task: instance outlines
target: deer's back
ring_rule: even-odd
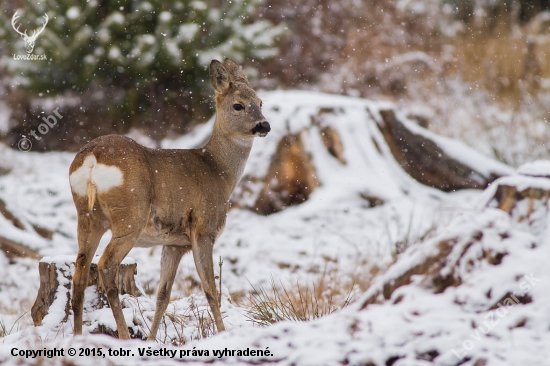
[[[128,137],[116,135],[108,135],[96,139],[85,146],[76,156],[70,168],[71,184],[74,194],[75,190],[84,193],[88,181],[92,180],[98,187],[97,198],[100,204],[99,208],[109,217],[120,210],[126,210],[134,216],[147,220],[137,246],[170,245],[186,243],[192,229],[212,235],[220,231],[224,224],[229,196],[223,189],[222,178],[217,175],[208,158],[198,150],[175,150],[151,149],[144,147]],[[73,187],[73,176],[82,176],[77,187]],[[75,198],[79,210],[86,209],[79,206]]]

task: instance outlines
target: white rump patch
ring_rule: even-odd
[[[123,173],[118,167],[114,166],[110,166],[102,164],[97,164],[92,171],[91,181],[97,188],[97,192],[100,193],[106,192],[113,187],[122,185],[123,181]]]
[[[90,181],[92,169],[97,163],[97,161],[94,155],[88,155],[85,159],[81,167],[80,167],[71,174],[69,178],[72,191],[81,196],[86,196],[88,183]]]
[[[87,196],[88,182],[91,182],[96,188],[98,193],[103,193],[114,187],[122,185],[123,181],[123,173],[118,167],[97,163],[96,157],[92,154],[86,157],[82,165],[70,175],[70,184],[73,192],[81,196]]]

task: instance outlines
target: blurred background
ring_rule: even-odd
[[[208,120],[214,112],[207,66],[212,58],[230,57],[244,66],[254,87],[262,90],[285,89],[305,89],[377,100],[390,100],[420,125],[440,134],[460,139],[483,153],[515,166],[530,160],[550,157],[550,113],[550,0],[320,0],[206,0],[202,1],[74,0],[3,0],[0,4],[0,140],[16,148],[17,142],[58,107],[64,121],[48,133],[48,138],[34,143],[33,150],[77,150],[93,138],[110,133],[138,134],[147,137],[153,146],[166,137],[175,137]],[[12,27],[12,17],[17,9],[20,14],[20,31],[38,29],[47,13],[49,22],[37,40],[33,55],[46,55],[47,61],[14,60],[14,55],[26,54],[23,39]]]

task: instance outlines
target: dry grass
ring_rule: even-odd
[[[0,314],[4,315],[0,317],[0,338],[4,337],[25,328],[33,325],[33,321],[30,315],[30,310],[32,306],[34,299],[22,298],[24,299],[11,299],[14,301],[8,306],[6,303],[0,304]],[[3,316],[7,316],[8,320]]]
[[[470,103],[470,120],[465,122],[462,127],[463,132],[460,137],[467,142],[474,141],[481,142],[491,147],[492,155],[503,162],[515,166],[534,159],[548,159],[550,155],[550,148],[547,137],[550,133],[550,107],[548,103],[550,95],[549,83],[550,77],[550,56],[547,51],[549,46],[546,41],[541,43],[528,41],[529,36],[524,34],[520,37],[512,34],[501,34],[503,35],[476,39],[472,41],[457,40],[457,49],[472,50],[479,49],[479,53],[485,52],[483,60],[473,55],[465,55],[456,62],[460,65],[459,75],[480,89],[469,98],[474,99],[476,95],[483,94],[477,104]],[[455,135],[443,125],[438,128],[442,133]],[[475,134],[481,136],[483,140],[468,137]]]
[[[291,321],[300,322],[313,320],[330,314],[347,306],[355,301],[357,297],[369,287],[373,278],[381,270],[375,266],[369,266],[367,261],[361,261],[352,275],[344,275],[336,269],[329,270],[328,262],[323,272],[309,284],[301,284],[297,281],[294,283],[285,285],[282,281],[277,282],[272,278],[268,289],[262,286],[256,287],[252,286],[253,290],[245,297],[243,306],[247,309],[249,321],[261,326],[267,326],[280,321]]]
[[[399,215],[396,215],[385,221],[385,229],[388,240],[388,244],[391,249],[391,254],[393,262],[397,261],[398,256],[406,250],[412,245],[417,245],[429,238],[436,232],[438,226],[434,221],[429,227],[422,231],[417,230],[413,227],[414,219],[414,212],[411,212],[410,217],[406,220],[401,219]],[[394,234],[392,228],[396,228]]]
[[[471,84],[474,88],[489,91],[495,100],[517,105],[523,94],[536,95],[544,86],[544,80],[550,77],[550,61],[548,29],[550,22],[550,15],[542,15],[523,25],[512,23],[506,15],[492,20],[490,26],[483,22],[479,25],[455,22],[455,28],[448,36],[437,30],[439,26],[428,19],[422,19],[408,13],[404,14],[392,6],[386,5],[377,16],[376,9],[354,24],[359,28],[356,32],[349,31],[345,45],[346,61],[340,66],[351,69],[353,77],[333,86],[344,90],[355,89],[364,97],[384,95],[391,98],[410,98],[417,90],[409,90],[409,84],[428,79],[438,83],[458,77]],[[433,16],[443,18],[448,28],[452,28],[453,20],[441,13]],[[439,91],[431,82],[426,92],[435,93]],[[370,27],[365,26],[366,19],[371,21]],[[327,75],[330,81],[334,81],[333,75]]]
[[[180,346],[184,345],[189,341],[204,339],[216,334],[216,328],[212,313],[208,310],[201,310],[192,302],[186,313],[166,313],[164,319],[165,330],[167,327],[167,319],[170,321],[177,334],[175,338],[168,339],[166,333],[165,334],[164,344],[171,344],[175,346]],[[196,329],[195,333],[188,340],[184,333],[184,329],[190,325]]]
[[[490,92],[496,100],[518,108],[520,103],[525,100],[525,94],[535,96],[548,87],[546,79],[550,78],[550,54],[549,49],[550,43],[541,19],[535,18],[528,24],[521,26],[510,26],[503,22],[492,30],[482,28],[478,29],[467,29],[464,34],[451,40],[450,44],[454,49],[452,62],[448,71],[460,75],[465,80]]]
[[[21,326],[20,322],[23,317],[29,312],[27,311],[20,316],[15,320],[11,326],[6,324],[3,318],[0,318],[0,338],[2,338],[10,334],[15,331],[16,332],[20,330]]]
[[[351,302],[351,292],[344,300],[339,303],[336,302],[331,294],[325,295],[313,286],[313,289],[308,286],[302,286],[297,282],[294,287],[289,288],[285,287],[282,283],[278,286],[272,278],[269,291],[262,287],[254,288],[249,298],[248,314],[249,320],[258,325],[263,326],[267,326],[280,321],[310,321],[332,313],[338,309],[346,307]]]
[[[550,106],[548,102],[550,98],[550,38],[542,32],[541,20],[537,18],[525,25],[506,26],[504,22],[493,30],[481,29],[470,29],[460,36],[450,40],[450,54],[442,62],[442,73],[422,87],[432,91],[438,89],[440,97],[424,96],[424,100],[435,112],[432,119],[434,132],[461,139],[472,146],[481,150],[510,165],[515,166],[534,159],[548,159],[550,155],[550,148],[547,137],[550,133]],[[489,151],[483,151],[483,147],[488,147]]]
[[[182,311],[178,311],[171,304],[162,318],[156,340],[162,344],[166,345],[181,346],[190,341],[204,339],[216,334],[216,329],[214,319],[209,309],[196,305],[193,295],[189,298],[190,306]],[[150,332],[150,327],[153,321],[154,311],[148,311],[140,302],[139,298],[132,297],[130,302],[126,304],[134,309],[133,324],[137,326],[137,333],[131,334],[131,338],[146,339]],[[99,332],[109,334],[113,331],[109,329],[100,329]],[[190,335],[188,329],[194,329]]]
[[[401,9],[395,4],[370,0],[355,10],[355,14],[341,31],[344,47],[338,50],[344,57],[335,58],[329,71],[320,72],[320,89],[330,92],[375,99],[390,99],[436,133],[459,139],[482,152],[514,166],[536,159],[549,159],[550,153],[547,138],[550,130],[550,13],[541,13],[527,21],[520,22],[515,11],[476,13],[475,19],[460,21],[436,6],[426,8],[427,14],[419,14],[409,9]]]

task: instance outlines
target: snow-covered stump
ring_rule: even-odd
[[[543,205],[547,205],[550,195],[550,169],[547,176],[540,176],[533,175],[520,171],[524,177],[520,176],[514,176],[502,179],[499,182],[492,200],[488,203],[489,206],[497,204],[498,208],[510,214],[518,205],[522,201],[526,200],[527,206],[527,211],[522,213],[528,218],[534,211],[535,201],[540,201]],[[548,164],[550,168],[550,161]]]
[[[311,156],[305,148],[304,143],[304,137],[302,133],[296,134],[289,134],[279,141],[275,155],[274,155],[267,174],[264,179],[264,183],[254,207],[255,211],[264,214],[269,214],[281,211],[288,206],[299,204],[306,201],[310,195],[319,184]]]
[[[72,277],[74,273],[74,263],[77,256],[62,255],[64,256],[44,257],[39,264],[40,286],[36,300],[31,310],[31,314],[35,326],[41,325],[48,316],[48,323],[57,324],[67,321],[71,307],[72,285]],[[125,258],[120,267],[118,277],[119,294],[128,294],[132,296],[143,296],[134,279],[137,272],[137,265],[133,259]],[[109,307],[106,295],[100,282],[97,264],[99,257],[94,257],[90,269],[88,287],[94,287],[95,291],[86,291],[87,298],[93,292],[94,299],[86,298],[86,302],[92,304],[98,309]]]
[[[417,258],[411,260],[368,291],[370,295],[362,302],[361,310],[372,304],[379,304],[392,299],[396,290],[414,282],[413,277],[418,276],[416,281],[437,294],[443,292],[449,287],[457,287],[462,283],[461,268],[466,258],[470,257],[468,267],[472,267],[474,263],[473,258],[477,261],[485,261],[493,266],[500,265],[504,257],[510,254],[506,248],[498,245],[480,245],[485,235],[484,230],[491,230],[491,224],[484,228],[430,243],[429,245],[419,244],[408,253],[411,259],[415,254]],[[545,234],[547,230],[548,215],[550,214],[550,161],[538,161],[521,166],[515,174],[497,179],[485,192],[481,207],[483,212],[488,212],[492,209],[502,210],[510,216],[510,224],[535,238]],[[524,304],[532,302],[530,294],[519,298],[518,302]],[[499,234],[500,240],[505,240],[511,235],[506,230]],[[508,297],[506,293],[497,303]],[[398,297],[394,301],[399,302],[403,299]],[[536,247],[536,243],[531,243],[532,248]],[[498,306],[494,304],[490,309]]]
[[[528,226],[530,231],[537,235],[544,231],[546,223],[541,218],[541,216],[547,216],[550,209],[548,204],[550,196],[550,161],[536,161],[522,166],[518,169],[517,174],[510,176],[501,178],[496,181],[491,191],[492,195],[487,202],[487,207],[499,208],[509,214],[515,222]]]
[[[517,206],[520,201],[527,200],[527,210],[525,213],[527,219],[534,210],[534,205],[537,200],[541,200],[543,204],[547,204],[550,194],[550,190],[541,188],[529,187],[521,189],[514,185],[503,184],[499,184],[495,194],[494,198],[498,204],[498,208],[506,212],[511,214],[512,210]]]

